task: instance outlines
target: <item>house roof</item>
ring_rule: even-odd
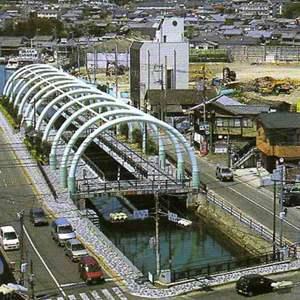
[[[246,105],[240,104],[242,105],[225,105],[227,106],[222,105],[222,107],[226,109],[229,112],[234,115],[258,115],[263,112],[268,112],[270,108],[270,106],[266,105]]]
[[[225,106],[230,105],[232,106],[237,105],[245,105],[231,98],[224,95],[223,95],[216,99],[215,102]]]
[[[290,112],[275,112],[271,113],[263,113],[258,116],[258,120],[262,123],[263,127],[267,128],[268,129],[289,129],[300,128],[300,113]]]

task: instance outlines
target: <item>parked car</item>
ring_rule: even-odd
[[[65,244],[65,255],[69,257],[73,262],[77,262],[79,261],[81,257],[89,255],[88,254],[88,253],[84,246],[79,240],[75,239],[69,239],[71,240],[67,240]]]
[[[104,274],[101,268],[95,258],[91,256],[85,256],[80,259],[79,266],[79,268],[80,278],[86,282],[87,284],[95,282],[104,281]]]
[[[63,246],[67,240],[76,238],[76,235],[72,226],[66,218],[58,218],[52,222],[51,229],[51,233],[53,240],[55,240],[57,242],[59,246]]]
[[[216,171],[216,176],[219,180],[224,181],[233,181],[233,173],[231,169],[227,167],[219,166],[217,166]]]
[[[275,281],[259,274],[248,274],[250,275],[241,276],[237,282],[236,285],[236,292],[244,295],[251,296],[259,294],[261,294],[273,291],[273,287],[272,285]]]
[[[48,225],[48,220],[44,211],[42,208],[31,208],[30,211],[30,220],[34,225],[35,226]]]
[[[20,244],[18,236],[15,230],[12,226],[2,226],[4,227],[0,227],[0,243],[4,250],[18,250],[20,246]]]
[[[296,206],[300,205],[300,187],[298,186],[293,186],[288,190],[284,191],[283,200],[283,205],[286,206]]]

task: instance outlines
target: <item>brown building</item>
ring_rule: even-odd
[[[272,113],[264,113],[259,115],[257,119],[257,130],[256,145],[259,150],[260,151],[263,165],[267,170],[271,171],[275,168],[276,162],[281,157],[285,159],[285,161],[297,164],[300,158],[300,113],[288,112],[276,112]]]

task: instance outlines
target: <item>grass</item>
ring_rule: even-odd
[[[6,109],[0,101],[0,110],[3,114],[9,123],[13,128],[16,128],[18,126],[14,119],[13,118]]]

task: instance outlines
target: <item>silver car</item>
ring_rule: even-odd
[[[79,261],[81,257],[89,255],[88,254],[88,253],[84,246],[79,240],[75,239],[69,239],[71,240],[67,240],[65,244],[65,255],[69,257],[73,262],[77,262]]]

